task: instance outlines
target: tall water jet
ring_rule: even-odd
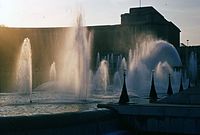
[[[120,90],[122,86],[122,82],[121,77],[119,71],[118,71],[114,73],[113,82],[113,86],[114,90]]]
[[[188,84],[185,80],[185,78],[183,81],[182,74],[182,70],[174,70],[171,77],[171,81],[174,94],[175,93],[179,92],[180,87],[181,83],[181,79],[182,81],[182,86],[184,84]]]
[[[96,73],[94,77],[94,81],[93,83],[94,85],[94,89],[98,90],[102,90],[106,93],[109,82],[109,71],[108,62],[106,60],[102,60],[100,63],[98,70],[97,69]]]
[[[108,53],[106,58],[108,59],[106,59],[109,65],[110,65],[110,55]]]
[[[51,65],[49,73],[49,77],[50,81],[56,81],[56,70],[55,63],[54,61]]]
[[[128,70],[127,69],[127,63],[125,58],[123,56],[122,61],[119,55],[118,59],[118,63],[121,63],[118,65],[120,65],[116,72],[114,74],[113,81],[113,85],[114,89],[118,89],[117,90],[121,89],[123,80],[124,71]],[[120,59],[121,61],[122,62],[119,61]]]
[[[100,53],[98,51],[97,55],[96,64],[96,70],[98,68],[100,61]]]
[[[122,59],[122,55],[118,55],[120,56],[117,56],[117,70],[119,70],[121,65]]]
[[[70,38],[66,44],[65,49],[61,50],[64,51],[62,57],[59,59],[61,59],[63,64],[63,68],[61,68],[61,71],[59,77],[59,82],[61,82],[61,85],[62,89],[75,94],[77,97],[85,99],[87,96],[87,91],[89,87],[89,78],[90,66],[90,62],[91,46],[90,48],[91,42],[91,32],[87,31],[86,27],[83,26],[83,19],[81,14],[79,14],[76,21],[76,25],[75,27],[71,29]],[[66,35],[67,37],[68,39],[69,35]]]
[[[120,69],[123,70],[124,73],[124,70],[127,70],[127,63],[125,58],[123,56],[123,58],[120,65]]]
[[[27,38],[25,38],[22,44],[18,61],[16,73],[16,85],[18,86],[16,86],[20,93],[23,93],[30,94],[30,100],[31,102],[32,90],[32,58],[31,47],[30,40]]]
[[[111,56],[110,61],[111,66],[110,66],[112,70],[114,66],[114,57],[112,52]]]
[[[119,66],[121,61],[120,62],[120,58],[121,57],[117,56],[117,63],[116,67],[117,71],[119,70]]]
[[[89,90],[88,88],[89,92],[88,90],[89,93],[93,88],[93,81],[94,75],[92,70],[90,70],[89,73]]]
[[[166,62],[159,62],[156,67],[155,70],[155,84],[157,87],[157,91],[159,91],[159,92],[163,90],[166,90],[168,85],[168,74],[173,74],[173,70],[169,64],[167,63],[169,62],[164,61]]]
[[[122,74],[123,76],[124,70],[127,70],[127,63],[125,57],[123,57],[120,65],[120,70],[122,70]]]
[[[197,54],[196,53],[192,51],[190,55],[189,62],[189,68],[188,66],[189,70],[188,68],[189,72],[189,75],[191,83],[195,83],[197,75]]]
[[[135,47],[137,48],[134,51],[132,60],[129,66],[129,70],[127,83],[129,89],[136,90],[137,94],[142,94],[147,93],[150,88],[151,72],[152,70],[156,70],[155,78],[155,82],[159,81],[161,77],[166,75],[163,74],[171,74],[173,67],[178,67],[182,65],[179,55],[174,46],[164,41],[160,40],[153,40],[153,39],[146,41],[145,39],[143,43]],[[157,86],[157,84],[155,84],[156,89],[159,90],[156,92],[162,93],[166,92],[167,86],[165,86],[161,88],[157,88],[162,86]],[[166,77],[162,79],[165,80],[162,84],[166,84],[165,83],[167,79]],[[160,76],[156,76],[158,75],[158,71],[160,72],[159,74]]]
[[[133,56],[132,51],[132,49],[129,49],[128,59],[128,63],[129,67],[128,65],[129,68],[132,61]]]
[[[124,70],[125,72],[128,68],[127,67],[127,63],[125,57],[123,57],[121,61],[120,67],[119,70],[121,81],[122,82],[123,82],[123,78]]]

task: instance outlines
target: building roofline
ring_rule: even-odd
[[[123,16],[127,16],[131,15],[129,16],[136,14],[136,15],[139,14],[145,14],[143,15],[148,14],[149,14],[153,13],[158,15],[164,19],[162,20],[165,20],[169,25],[173,25],[180,33],[182,31],[179,29],[180,28],[176,26],[173,22],[169,21],[158,11],[153,7],[151,6],[147,6],[145,7],[137,7],[131,8],[129,9],[129,13],[127,13],[121,14],[121,18]]]
[[[136,12],[134,11],[140,10],[153,9],[151,11],[155,12],[164,18],[165,17],[152,6],[147,6],[145,7],[138,7],[130,8],[129,11],[130,14]]]

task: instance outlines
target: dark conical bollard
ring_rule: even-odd
[[[157,101],[158,97],[157,98],[157,94],[154,83],[154,75],[152,72],[152,79],[151,88],[149,96],[150,100],[150,102],[154,102]]]
[[[182,92],[183,90],[182,77],[181,75],[180,85],[179,92]]]
[[[173,95],[173,90],[172,89],[171,82],[170,73],[169,76],[169,81],[167,93],[169,96]]]
[[[126,74],[125,76],[125,71],[124,73],[124,81],[122,91],[120,97],[119,104],[125,104],[129,102],[129,97],[127,91],[125,79]]]

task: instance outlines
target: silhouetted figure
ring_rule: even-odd
[[[120,97],[119,104],[125,104],[129,102],[129,97],[127,91],[125,79],[126,74],[125,76],[125,71],[124,73],[124,81],[122,91]]]
[[[152,71],[152,79],[151,88],[149,96],[150,100],[150,102],[153,102],[157,101],[157,97],[158,99],[157,94],[154,83],[154,74]]]
[[[173,90],[172,89],[171,82],[170,73],[169,76],[169,81],[167,93],[169,96],[173,95]]]
[[[183,90],[182,77],[181,75],[180,85],[179,92],[182,92]]]

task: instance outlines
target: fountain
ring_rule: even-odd
[[[51,65],[50,69],[49,74],[50,81],[56,81],[56,70],[55,63],[54,61]]]
[[[137,94],[142,95],[145,93],[149,92],[150,88],[151,72],[153,70],[155,70],[155,86],[158,93],[166,93],[168,81],[167,78],[167,74],[169,74],[170,73],[173,77],[173,67],[178,67],[182,65],[180,58],[176,50],[173,45],[170,44],[165,41],[159,40],[157,41],[152,39],[148,41],[148,45],[146,40],[144,40],[144,42],[137,46],[136,47],[133,54],[132,60],[129,65],[129,69],[127,83],[129,89],[136,90]],[[174,80],[176,80],[175,75],[173,79]],[[177,84],[175,84],[179,87],[181,85]]]
[[[117,58],[117,70],[121,69],[120,68],[122,59],[122,55],[119,55]]]
[[[125,70],[127,70],[127,63],[125,58],[123,57],[121,61],[120,68],[121,75],[122,77],[120,78],[123,78],[124,69]],[[122,79],[122,80],[123,80],[124,79]]]
[[[132,53],[132,49],[129,49],[128,60],[128,66],[129,64],[130,65],[132,60],[133,54]],[[129,67],[130,67],[131,66],[129,66]]]
[[[96,63],[96,71],[91,71],[90,66],[92,33],[87,30],[87,27],[83,27],[83,21],[82,16],[80,13],[77,18],[75,27],[65,29],[62,35],[64,38],[64,44],[55,46],[54,56],[48,55],[49,58],[44,60],[55,60],[51,65],[48,78],[48,72],[42,70],[41,72],[45,72],[44,80],[50,80],[34,89],[33,98],[34,104],[44,103],[52,103],[51,107],[58,104],[69,104],[73,102],[74,104],[91,102],[96,101],[114,101],[118,100],[123,81],[125,86],[125,76],[123,79],[123,74],[124,70],[127,70],[126,87],[130,95],[130,99],[136,95],[140,97],[144,96],[144,93],[149,93],[151,76],[151,71],[155,69],[155,74],[154,78],[156,90],[158,93],[166,93],[168,81],[167,76],[170,72],[172,79],[171,77],[172,89],[174,90],[175,85],[180,86],[177,81],[174,85],[175,80],[179,80],[179,73],[172,70],[175,65],[177,67],[182,65],[178,54],[172,45],[162,40],[154,41],[156,40],[144,40],[144,42],[131,47],[135,50],[129,49],[127,60],[122,56],[127,56],[118,52],[114,52],[106,54],[103,51],[103,54],[97,53]],[[26,37],[22,45],[17,72],[17,88],[23,92],[30,93],[30,100],[32,95],[32,65],[30,40]],[[194,55],[191,55],[191,61],[194,60]],[[58,42],[52,42],[53,45],[61,42],[61,41]],[[100,61],[103,57],[105,60]],[[109,83],[111,79],[113,82]],[[86,99],[85,101],[79,99]],[[56,37],[58,34],[55,34]]]
[[[134,98],[134,102],[140,103],[141,100],[145,99],[144,93],[149,93],[151,76],[151,71],[155,69],[155,74],[154,78],[156,90],[159,96],[160,93],[166,93],[168,81],[167,75],[170,73],[172,78],[171,77],[172,88],[174,92],[175,85],[180,86],[180,75],[178,71],[173,71],[173,66],[181,66],[181,61],[174,47],[165,41],[155,41],[149,42],[148,46],[140,47],[136,47],[134,53],[129,53],[128,66],[125,57],[124,59],[120,53],[115,60],[113,54],[109,55],[106,55],[112,65],[115,65],[112,63],[117,63],[117,70],[113,72],[114,74],[112,79],[114,83],[110,84],[109,67],[107,60],[102,60],[99,64],[97,71],[93,73],[89,68],[90,58],[90,46],[91,34],[86,34],[87,30],[83,27],[80,26],[81,23],[79,19],[76,28],[71,29],[71,41],[66,43],[65,49],[60,50],[64,52],[60,54],[63,57],[58,57],[60,60],[55,59],[56,63],[52,62],[50,69],[49,76],[50,81],[43,84],[34,89],[33,98],[33,105],[36,107],[40,106],[40,103],[45,106],[40,107],[44,109],[49,108],[45,105],[50,103],[52,108],[57,108],[62,107],[66,104],[71,107],[73,111],[80,111],[79,104],[87,103],[90,108],[96,106],[96,102],[111,102],[109,101],[117,102],[123,85],[123,72],[125,68],[127,71],[127,78],[126,82],[128,91],[130,98],[130,102]],[[25,59],[25,65],[19,64],[20,65],[17,71],[19,80],[16,82],[24,82],[21,86],[26,87],[27,81],[31,75],[27,74],[28,70],[31,73],[31,51],[29,39],[25,39],[21,51],[19,63],[23,63],[23,59]],[[20,100],[20,103],[24,104],[24,100],[19,98],[14,98]],[[30,97],[31,98],[32,89],[29,89]],[[97,55],[98,61],[100,58],[99,52]],[[59,112],[65,111],[67,110],[62,108]],[[82,100],[87,98],[87,102]],[[87,105],[82,108],[88,108]],[[176,83],[175,80],[179,80]],[[22,90],[24,88],[18,88]]]
[[[83,21],[82,16],[83,15],[79,14],[76,21],[76,25],[71,31],[71,35],[70,41],[66,43],[65,49],[61,50],[63,51],[61,56],[60,59],[62,63],[62,67],[58,70],[62,71],[60,72],[58,80],[60,88],[61,89],[65,91],[70,92],[76,95],[76,97],[83,98],[84,100],[87,96],[87,91],[89,87],[89,82],[90,62],[90,53],[91,37],[91,33],[88,34],[87,28],[83,27]]]
[[[191,83],[194,84],[197,78],[196,79],[197,75],[197,54],[195,52],[191,52],[189,59],[189,65],[188,70]]]
[[[97,58],[96,65],[99,65],[93,76],[93,74],[89,67],[90,55],[88,55],[90,43],[90,35],[87,39],[84,33],[87,32],[85,29],[77,28],[73,29],[72,44],[66,44],[66,52],[63,58],[63,68],[60,68],[61,70],[57,78],[56,83],[49,83],[49,88],[40,87],[43,89],[53,89],[57,91],[61,89],[61,90],[69,92],[65,95],[70,95],[72,94],[78,97],[84,98],[91,95],[87,92],[92,92],[92,94],[97,94],[97,96],[99,92],[107,96],[112,91],[117,95],[122,87],[123,78],[123,74],[124,70],[128,70],[127,73],[127,87],[130,92],[130,94],[143,96],[148,93],[150,89],[151,71],[155,69],[155,86],[158,93],[166,93],[168,84],[168,74],[171,74],[171,81],[173,90],[178,91],[180,82],[180,71],[173,71],[173,67],[176,66],[176,67],[181,66],[181,62],[175,48],[170,44],[164,41],[154,41],[146,42],[140,46],[137,46],[133,54],[131,49],[129,51],[128,66],[125,58],[124,58],[119,54],[116,61],[114,63],[113,54],[105,56],[105,60],[100,61],[100,53],[97,53]],[[109,64],[107,58],[112,64],[117,63],[117,69],[112,78],[113,82],[110,85],[109,68]],[[55,76],[55,63],[53,63],[51,67],[51,71],[50,76]],[[79,22],[77,27],[80,27],[81,23],[79,19]],[[50,77],[55,79],[56,77]]]
[[[112,52],[110,60],[110,64],[112,66],[110,66],[112,70],[114,66],[114,57]]]
[[[87,28],[83,26],[83,21],[82,16],[83,15],[79,14],[76,19],[76,23],[75,27],[72,27],[66,35],[66,37],[67,41],[63,47],[58,49],[58,54],[56,57],[56,61],[58,61],[57,67],[55,67],[55,62],[52,63],[50,69],[49,75],[50,79],[50,81],[42,84],[33,90],[45,91],[49,91],[58,93],[62,93],[59,98],[59,99],[66,98],[66,96],[71,99],[74,100],[78,99],[79,100],[85,100],[89,94],[87,90],[91,89],[90,86],[91,77],[93,76],[91,70],[90,70],[91,46],[92,33],[88,31],[87,32]]]
[[[31,47],[30,40],[27,38],[25,38],[22,44],[18,61],[16,75],[16,84],[17,90],[21,93],[25,93],[30,95],[30,100],[31,102],[32,92],[32,58]]]
[[[174,77],[173,70],[169,64],[167,63],[169,62],[164,61],[166,62],[161,63],[163,62],[159,62],[156,67],[155,70],[155,80],[156,80],[155,84],[158,88],[158,92],[162,91],[164,93],[166,92],[163,90],[167,89],[168,85],[168,74],[173,74]]]
[[[106,58],[108,59],[106,59],[109,65],[110,65],[110,55],[108,53]]]
[[[106,60],[102,60],[100,63],[99,67],[96,72],[94,78],[94,83],[93,81],[94,88],[92,89],[97,90],[103,90],[104,92],[105,93],[106,93],[109,82],[109,66],[107,61]]]
[[[35,89],[32,96],[32,65],[30,40],[28,38],[24,39],[21,50],[17,72],[17,88],[24,93],[30,93],[30,102],[34,99],[32,104],[27,103],[20,94],[15,96],[11,95],[0,96],[1,100],[1,104],[11,98],[18,102],[9,102],[2,108],[1,115],[7,111],[6,115],[26,115],[44,114],[48,113],[47,121],[47,125],[49,118],[52,118],[52,125],[55,121],[55,117],[50,116],[55,113],[71,112],[96,109],[96,103],[115,102],[119,99],[121,88],[122,91],[119,103],[125,103],[129,102],[139,103],[143,103],[147,96],[143,94],[149,93],[151,76],[151,71],[155,69],[155,79],[152,75],[152,84],[154,84],[150,96],[154,101],[158,98],[155,89],[160,93],[166,93],[167,87],[167,74],[171,74],[172,87],[170,88],[174,90],[175,85],[179,86],[178,82],[176,82],[180,76],[178,71],[174,72],[173,67],[181,66],[181,62],[175,48],[170,44],[164,41],[145,41],[145,44],[138,44],[134,52],[130,49],[127,60],[121,56],[126,56],[125,53],[116,55],[117,52],[113,52],[114,54],[101,55],[97,53],[96,72],[90,70],[91,46],[91,33],[87,31],[86,27],[83,27],[82,16],[79,14],[75,28],[67,28],[61,31],[67,31],[64,36],[65,36],[67,42],[63,46],[59,45],[54,48],[56,52],[52,54],[56,56],[48,55],[44,63],[37,65],[38,59],[34,59],[34,68],[39,68],[34,76],[38,78],[42,76],[48,81]],[[87,116],[81,115],[71,118],[71,114],[68,115],[70,120],[68,126],[76,119],[78,124],[80,116],[84,116],[83,122],[88,121]],[[48,79],[48,70],[44,72],[44,69],[49,69],[49,63],[52,59],[56,61],[51,64]],[[195,55],[191,55],[191,65],[195,65]],[[61,118],[66,115],[60,114],[62,115],[57,115],[59,124]],[[127,78],[123,77],[123,71],[127,69]],[[52,34],[46,34],[51,36],[50,37],[59,35],[58,33]],[[97,120],[95,115],[92,114],[93,120]],[[33,117],[33,123],[38,118],[38,117]],[[111,85],[109,79],[113,79],[113,83]],[[195,72],[194,68],[190,67],[191,71]],[[41,118],[41,122],[43,119],[43,115],[39,115]],[[27,124],[27,117],[23,117]],[[66,123],[67,119],[64,119],[62,123]],[[97,126],[97,131],[99,131],[99,123]],[[34,55],[37,54],[34,47]],[[109,67],[111,67],[111,73],[109,73]],[[28,124],[31,128],[32,132],[32,124]],[[51,43],[56,45],[56,41]],[[45,49],[49,50],[48,45]],[[79,125],[85,129],[85,126]],[[104,56],[104,60],[100,61]],[[30,132],[28,128],[26,132]],[[106,125],[103,123],[102,127]],[[43,71],[42,75],[39,74]],[[41,43],[46,43],[45,41]]]
[[[124,71],[125,70],[127,70],[127,63],[125,58],[123,57],[121,61],[122,62],[119,61],[120,59],[118,56],[118,63],[120,63],[119,65],[120,65],[118,69],[117,67],[117,71],[114,73],[113,82],[113,88],[117,90],[120,90],[122,86]]]
[[[100,53],[98,51],[97,55],[96,64],[96,70],[98,68],[100,61]]]
[[[122,85],[122,82],[121,77],[119,71],[118,71],[114,73],[113,82],[113,88],[116,90],[120,90]]]

